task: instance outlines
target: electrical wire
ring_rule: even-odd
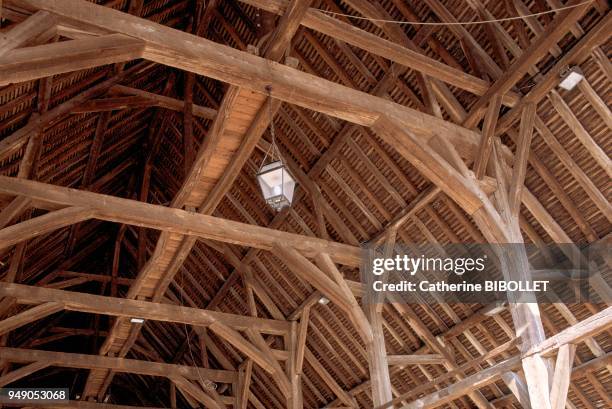
[[[412,25],[431,26],[446,26],[469,25],[476,25],[507,21],[520,20],[531,17],[537,17],[543,15],[555,13],[562,11],[579,7],[591,3],[596,0],[587,0],[574,5],[560,7],[555,9],[519,16],[496,19],[462,22],[430,22],[408,21],[400,21],[384,19],[378,19],[335,12],[322,9],[315,9],[320,12],[332,16],[344,17],[359,20],[364,20],[372,22],[398,24],[403,25],[408,24]]]

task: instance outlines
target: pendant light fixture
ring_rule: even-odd
[[[267,86],[268,96],[270,121],[271,143],[262,161],[256,176],[263,196],[267,204],[275,210],[279,211],[291,205],[296,184],[295,180],[289,172],[285,163],[275,142],[275,133],[273,119],[271,92],[271,86]]]

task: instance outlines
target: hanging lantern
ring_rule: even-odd
[[[269,206],[278,211],[282,210],[285,207],[290,206],[292,201],[295,187],[295,181],[287,169],[282,160],[277,160],[262,166],[257,174],[257,179],[261,189],[264,198]]]
[[[281,157],[280,152],[275,142],[275,138],[273,116],[271,105],[271,87],[266,87],[270,97],[269,99],[270,105],[269,111],[270,115],[270,129],[272,140],[270,146],[263,159],[259,169],[256,175],[263,196],[269,206],[278,211],[291,205],[295,188],[296,182],[288,170]]]

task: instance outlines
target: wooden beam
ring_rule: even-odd
[[[285,344],[289,354],[289,360],[285,368],[289,380],[291,385],[291,392],[289,397],[287,400],[287,407],[290,409],[303,409],[302,373],[298,369],[297,365],[298,341],[298,322],[293,321],[290,333],[285,338]]]
[[[568,388],[569,388],[576,346],[575,344],[565,344],[559,348],[557,356],[551,390],[551,409],[563,409],[567,400]]]
[[[576,163],[570,154],[554,135],[539,116],[536,116],[535,125],[539,134],[547,145],[560,161],[567,169],[570,174],[574,177],[581,187],[602,213],[609,221],[612,221],[612,206],[609,201],[605,196],[597,187],[586,173]]]
[[[23,82],[67,72],[80,70],[108,64],[133,60],[141,57],[144,49],[144,42],[121,34],[111,34],[111,35],[59,42],[10,51],[0,58],[0,86],[18,82]]]
[[[236,409],[247,409],[249,392],[251,381],[253,366],[253,361],[250,359],[246,359],[240,366],[238,370],[238,389],[236,393],[237,401]]]
[[[518,217],[519,212],[522,199],[522,193],[527,167],[531,142],[533,134],[534,124],[536,112],[536,108],[535,104],[527,104],[524,109],[520,124],[519,139],[517,146],[517,150],[513,165],[513,171],[508,196],[510,214],[514,217]]]
[[[359,248],[343,244],[222,219],[216,217],[120,198],[14,178],[0,176],[0,192],[12,195],[24,195],[33,199],[37,205],[81,206],[95,212],[95,218],[122,223],[141,226],[195,236],[213,240],[270,250],[277,244],[290,246],[310,257],[314,257],[321,252],[329,253],[337,263],[358,266],[360,262],[361,252]]]
[[[312,0],[291,0],[288,5],[277,26],[268,41],[262,54],[266,58],[276,61],[280,60],[288,47],[290,46],[292,38],[299,27],[300,23],[308,9]]]
[[[383,320],[381,311],[377,310],[377,301],[371,299],[364,308],[373,332],[373,338],[370,344],[366,346],[368,354],[368,360],[371,384],[372,386],[372,400],[374,405],[377,406],[384,404],[392,399],[392,389],[389,372],[383,327]]]
[[[549,99],[554,108],[576,137],[592,157],[606,173],[612,179],[612,162],[608,154],[597,144],[560,95],[555,91],[551,91],[549,94]]]
[[[303,26],[354,46],[386,59],[393,61],[398,64],[415,70],[478,95],[482,95],[488,88],[488,83],[480,78],[471,75],[463,71],[444,64],[419,52],[385,39],[328,15],[316,9],[308,9],[302,22]],[[276,14],[281,14],[287,9],[288,0],[241,0],[242,2]],[[519,99],[517,95],[510,93],[504,99],[505,103],[510,104]]]
[[[193,94],[193,90],[196,79],[194,73],[186,73],[184,83],[184,98],[183,121],[183,147],[184,177],[188,176],[194,161],[196,147],[194,143]]]
[[[112,277],[107,275],[95,274],[80,272],[61,270],[63,271],[58,271],[57,276],[59,277],[78,278],[85,279],[88,281],[107,283],[114,281],[119,285],[123,285],[128,286],[133,283],[134,279],[130,278],[120,277]],[[50,286],[51,284],[47,284]]]
[[[11,223],[15,219],[25,211],[29,206],[31,202],[29,198],[18,196],[11,201],[7,206],[0,211],[0,230]]]
[[[34,14],[3,35],[2,39],[0,39],[0,59],[6,54],[12,50],[24,45],[29,41],[34,38],[55,26],[57,22],[54,16],[50,13],[43,11],[39,11]]]
[[[35,372],[51,366],[54,362],[41,361],[37,361],[10,372],[0,377],[0,387],[3,387],[12,383]]]
[[[539,344],[534,346],[527,351],[526,355],[540,354],[544,355],[548,355],[561,346],[567,344],[575,344],[587,338],[591,338],[602,331],[612,326],[612,306],[607,308],[548,338]]]
[[[478,154],[474,162],[474,173],[478,179],[482,179],[482,178],[486,172],[488,160],[489,158],[492,146],[495,129],[501,106],[501,95],[495,94],[489,103],[486,114],[482,130],[483,136],[480,143]]]
[[[311,365],[314,370],[321,378],[337,397],[346,405],[350,408],[357,408],[358,406],[354,398],[341,388],[333,377],[323,366],[319,364],[317,359],[311,351],[306,347],[305,354],[305,358],[307,362]]]
[[[177,409],[177,401],[176,386],[174,382],[170,381],[170,407],[173,409]]]
[[[290,400],[292,387],[289,378],[277,360],[275,359],[271,349],[266,341],[262,336],[260,332],[254,329],[248,329],[246,332],[251,341],[264,355],[268,359],[272,365],[272,369],[271,375],[279,389],[286,399]],[[290,336],[290,331],[284,336]]]
[[[528,94],[521,98],[519,102],[508,112],[499,119],[496,131],[496,135],[500,136],[502,134],[513,125],[514,121],[520,117],[524,105],[530,102],[537,103],[559,84],[560,78],[560,74],[565,67],[579,64],[589,57],[594,48],[599,44],[605,42],[609,37],[609,33],[612,28],[612,13],[607,13],[599,23],[594,27],[569,50],[565,53],[547,73],[542,79],[538,81],[536,86],[532,88]],[[607,57],[605,61],[609,64]]]
[[[241,331],[252,327],[266,333],[282,335],[289,331],[289,322],[229,314],[220,312],[166,304],[162,304],[144,301],[109,297],[30,286],[18,284],[0,283],[0,295],[14,297],[22,303],[32,303],[55,302],[62,303],[66,310],[130,318],[134,317],[165,322],[175,322],[190,325],[207,327],[215,323],[222,323],[226,326]]]
[[[295,358],[296,362],[296,372],[302,375],[303,371],[303,366],[304,358],[306,347],[306,342],[308,327],[310,320],[310,313],[311,307],[307,307],[303,309],[300,318],[299,325],[297,331],[297,349]]]
[[[52,211],[46,214],[5,228],[0,231],[0,249],[2,249],[29,239],[72,224],[92,218],[96,213],[90,209],[75,207],[68,207],[63,209]]]
[[[372,128],[375,132],[389,142],[403,156],[407,159],[426,177],[442,189],[445,193],[459,204],[468,214],[472,214],[482,206],[482,199],[477,192],[477,187],[474,181],[461,174],[444,158],[427,145],[420,143],[414,135],[394,121],[381,119]]]
[[[160,105],[155,100],[138,96],[116,96],[114,97],[105,97],[98,99],[88,101],[77,108],[73,109],[72,113],[75,114],[97,112],[102,112],[127,109],[144,108]]]
[[[586,338],[603,331],[612,326],[612,306],[564,330],[535,346],[522,356],[516,356],[503,361],[493,366],[483,370],[441,390],[432,393],[401,407],[403,409],[417,409],[432,408],[453,400],[469,391],[488,385],[504,373],[511,371],[521,364],[521,359],[536,354],[546,355],[566,344],[575,344]],[[548,388],[548,383],[544,386]],[[389,406],[384,404],[384,408]]]
[[[284,101],[363,125],[371,125],[382,115],[394,117],[406,128],[422,136],[433,136],[433,131],[451,139],[462,153],[469,144],[468,155],[474,155],[471,149],[481,138],[474,132],[438,118],[407,108],[389,101],[324,80],[280,64],[275,64],[258,57],[161,25],[108,8],[79,0],[48,1],[36,0],[10,0],[12,4],[28,9],[43,9],[72,20],[126,35],[144,41],[146,45],[143,57],[150,60],[214,78],[264,94],[267,84],[274,84],[273,96]]]
[[[408,355],[388,355],[387,358],[388,364],[391,366],[404,365],[440,365],[445,362],[445,358],[438,354],[412,354]]]
[[[239,333],[221,322],[217,322],[207,326],[210,330],[250,358],[268,373],[272,374],[276,372],[276,368],[273,362],[274,358],[273,356],[268,356],[262,351],[246,339]],[[250,318],[254,320],[258,318]]]
[[[22,326],[51,315],[64,309],[64,305],[58,302],[49,301],[36,306],[5,319],[0,322],[0,335],[4,334]]]
[[[578,0],[571,0],[565,6],[576,5],[574,8],[560,12],[552,23],[535,39],[531,43],[528,49],[518,58],[515,61],[489,89],[472,107],[466,119],[464,120],[463,125],[470,128],[476,125],[480,119],[483,112],[491,98],[496,94],[504,94],[509,91],[531,66],[539,61],[541,57],[565,35],[569,29],[575,23],[583,16],[592,5],[592,3],[585,3]]]
[[[531,407],[528,390],[524,380],[523,376],[515,372],[505,372],[501,377],[506,385],[522,406],[525,409],[531,409]]]
[[[237,373],[232,371],[202,368],[190,366],[143,361],[133,359],[109,357],[103,356],[71,353],[4,347],[0,347],[0,355],[10,362],[20,363],[39,362],[47,362],[54,366],[73,368],[91,369],[96,368],[111,369],[118,372],[122,372],[161,377],[180,376],[195,381],[201,377],[217,383],[233,383],[237,378]]]
[[[110,93],[115,93],[115,92],[142,98],[154,102],[157,106],[176,111],[184,111],[184,101],[163,95],[157,94],[123,85],[115,85],[110,88]],[[217,111],[214,109],[194,104],[192,108],[193,115],[200,118],[212,120],[216,117]],[[78,112],[82,107],[77,109],[72,112]]]
[[[207,394],[204,390],[182,376],[170,376],[170,378],[174,384],[176,384],[182,391],[187,393],[195,399],[201,403],[205,405],[205,407],[213,409],[224,409],[227,407],[220,399],[216,399],[209,395],[211,391]],[[214,393],[218,396],[218,394]]]
[[[277,244],[273,250],[273,254],[281,260],[294,274],[299,275],[326,296],[328,299],[348,313],[350,313],[352,306],[345,294],[340,288],[338,284],[333,281],[314,264],[307,259],[294,249],[282,244]]]
[[[427,4],[442,22],[449,23],[449,26],[447,26],[456,37],[461,40],[461,43],[467,46],[466,55],[468,55],[468,60],[472,59],[475,60],[477,65],[483,69],[491,78],[496,79],[500,76],[502,72],[495,62],[464,26],[459,24],[455,16],[438,0],[425,0]]]
[[[316,261],[319,268],[337,284],[340,291],[343,293],[344,297],[350,305],[347,315],[361,337],[365,344],[372,342],[373,336],[372,330],[367,318],[348,284],[342,274],[333,262],[329,254],[321,253],[316,257]]]

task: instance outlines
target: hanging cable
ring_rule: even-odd
[[[439,26],[473,25],[476,25],[516,20],[521,20],[527,18],[550,14],[582,6],[592,2],[595,0],[587,0],[574,5],[560,7],[555,9],[524,15],[497,19],[483,20],[464,22],[451,22],[447,23],[443,22],[429,22],[407,21],[400,21],[384,19],[378,19],[335,12],[322,9],[315,9],[320,12],[332,16],[344,17],[359,20],[364,20],[372,22],[397,24],[404,25]]]
[[[279,148],[276,144],[275,139],[274,114],[272,104],[272,97],[271,93],[272,87],[269,85],[265,88],[268,94],[268,108],[269,112],[270,124],[271,142],[268,148],[260,165],[258,172],[266,165],[266,161],[269,156],[272,162],[276,159],[282,163],[283,163]]]

